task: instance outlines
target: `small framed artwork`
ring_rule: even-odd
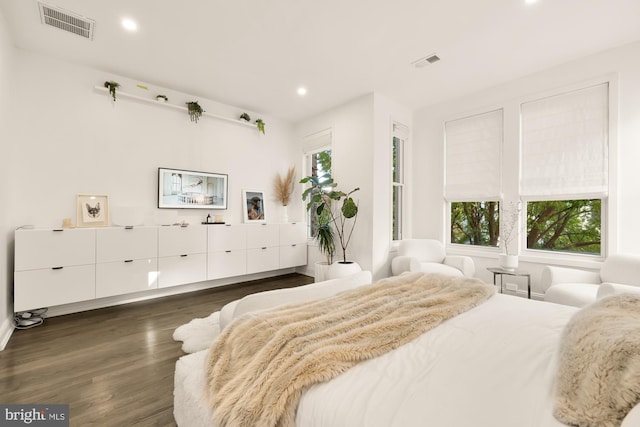
[[[227,209],[228,175],[224,174],[163,168],[158,168],[158,208],[185,209]]]
[[[266,223],[265,200],[264,192],[259,190],[242,190],[243,195],[242,200],[243,200],[244,220],[247,223]]]
[[[76,227],[94,227],[109,226],[109,204],[107,195],[100,195],[78,194],[77,197],[77,212]]]

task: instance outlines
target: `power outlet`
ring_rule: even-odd
[[[505,289],[509,291],[514,291],[515,293],[518,289],[518,285],[515,283],[505,283]]]

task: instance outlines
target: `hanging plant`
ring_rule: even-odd
[[[261,119],[257,119],[255,123],[256,123],[258,129],[261,133],[265,134],[265,124],[263,120]]]
[[[104,86],[106,88],[108,88],[110,94],[114,102],[116,101],[116,88],[120,86],[118,82],[112,81],[105,81]]]
[[[158,94],[160,95],[156,95],[156,100],[160,102],[168,102],[168,97],[164,95]]]
[[[243,120],[247,122],[250,122],[251,120],[250,116],[246,113],[242,113],[239,118],[241,120]]]
[[[188,112],[191,121],[197,123],[199,119],[204,111],[198,103],[197,101],[193,102],[187,102]]]

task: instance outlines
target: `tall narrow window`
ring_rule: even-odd
[[[331,128],[308,136],[303,140],[303,147],[305,154],[305,162],[306,176],[310,176],[319,177],[330,171],[324,170],[323,165],[331,164],[332,150],[331,152],[332,134]],[[312,237],[316,235],[318,230],[318,226],[317,217],[309,211],[307,215],[308,232],[308,236]]]
[[[608,192],[608,83],[594,86],[521,104],[522,136],[522,170],[521,195],[527,202],[527,249],[602,255],[602,232],[605,203]]]
[[[499,242],[499,204],[501,189],[501,171],[503,128],[503,112],[501,109],[451,121],[445,123],[446,143],[446,157],[445,196],[449,204],[449,235],[450,243],[486,247],[496,247]]]
[[[402,240],[403,218],[403,196],[405,191],[404,172],[404,150],[405,142],[408,137],[409,132],[407,127],[398,123],[394,123],[393,127],[392,148],[392,240]]]

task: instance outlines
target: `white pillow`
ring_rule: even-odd
[[[340,292],[356,288],[367,284],[371,284],[372,278],[371,272],[367,271],[362,271],[346,277],[334,279],[297,287],[271,290],[248,295],[241,299],[229,303],[222,308],[220,312],[220,331],[224,330],[234,319],[246,313],[261,310],[268,309],[282,305],[287,305],[311,301],[323,298],[329,297]]]
[[[640,286],[627,285],[623,284],[614,283],[610,283],[602,283],[598,288],[597,299],[605,298],[605,297],[627,293],[640,294]]]

